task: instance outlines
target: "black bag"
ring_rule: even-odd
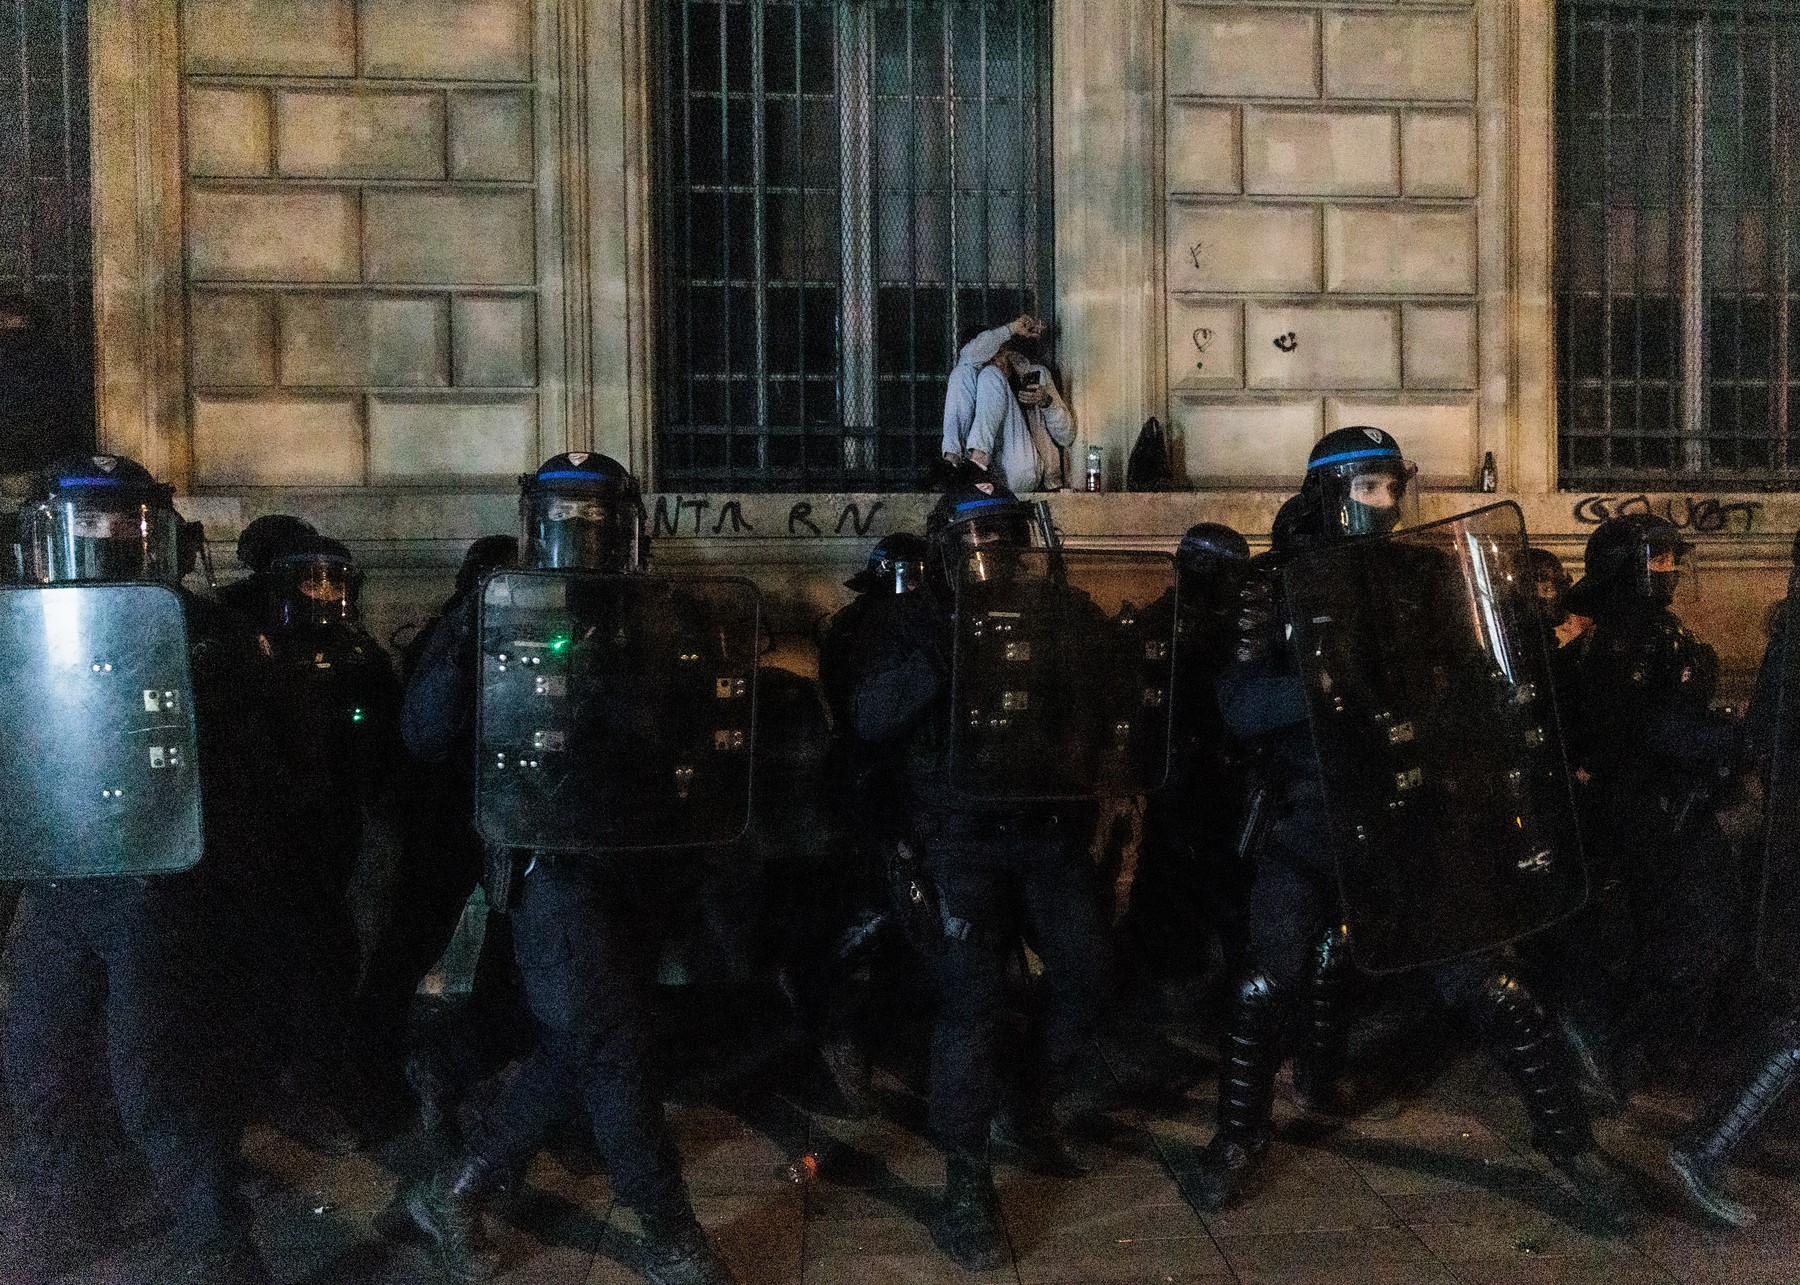
[[[1169,442],[1166,432],[1157,417],[1150,417],[1144,424],[1128,459],[1126,482],[1128,491],[1164,491],[1177,489]]]

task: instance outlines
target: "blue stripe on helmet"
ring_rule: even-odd
[[[995,496],[977,499],[971,498],[957,503],[952,511],[959,515],[969,512],[999,506],[1014,507],[1020,503],[1016,498]]]
[[[610,480],[616,476],[611,473],[579,471],[558,471],[550,473],[544,473],[533,475],[537,481],[552,480],[579,480],[593,482]]]
[[[1359,459],[1374,458],[1403,459],[1402,452],[1397,448],[1381,446],[1329,455],[1309,464],[1308,471],[1324,466]]]
[[[98,478],[80,477],[57,478],[55,485],[59,489],[74,487],[136,487],[143,490],[144,484],[136,480],[111,477]]]

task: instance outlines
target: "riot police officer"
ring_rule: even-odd
[[[1180,661],[1173,694],[1174,742],[1167,784],[1146,798],[1140,849],[1124,931],[1141,964],[1156,978],[1187,978],[1203,974],[1211,963],[1205,952],[1214,942],[1195,943],[1196,925],[1211,927],[1226,971],[1235,976],[1242,968],[1242,912],[1248,872],[1238,850],[1247,793],[1244,757],[1227,738],[1214,691],[1214,679],[1235,651],[1238,590],[1251,553],[1243,535],[1223,524],[1205,521],[1191,526],[1175,549],[1178,588],[1138,612],[1146,637],[1168,637],[1172,620]]]
[[[409,1016],[418,987],[449,946],[482,873],[483,845],[470,816],[466,762],[423,763],[403,752],[390,797],[398,831],[392,846],[392,884],[376,915],[362,979],[354,1000],[350,1039],[369,1104],[368,1123],[378,1125],[401,1118],[409,1095],[415,1093],[421,1122],[431,1134],[452,1118],[462,1088],[521,1053],[530,1036],[512,980],[512,945],[506,916],[490,912],[466,1011],[423,1048],[408,1050]],[[471,542],[458,569],[451,594],[433,618],[407,643],[401,655],[403,677],[411,678],[438,630],[466,613],[486,573],[518,565],[518,544],[514,535],[488,535]]]
[[[349,1017],[359,964],[359,944],[348,898],[366,842],[392,847],[391,788],[398,760],[399,684],[386,653],[363,626],[360,607],[362,573],[346,545],[323,536],[291,530],[253,576],[257,615],[273,650],[271,707],[301,822],[299,858],[272,873],[270,896],[286,908],[270,946],[280,961],[265,1009],[280,1066],[277,1122],[287,1131],[328,1153],[352,1150],[361,1139],[335,1099],[347,1088],[338,1063],[347,1048]]]
[[[891,747],[869,745],[856,736],[849,704],[853,685],[852,653],[874,607],[885,598],[923,591],[926,542],[914,532],[897,532],[880,538],[869,552],[865,567],[844,582],[858,596],[823,620],[818,633],[819,683],[831,721],[833,747],[827,789],[839,821],[838,830],[850,846],[842,908],[826,925],[835,939],[804,973],[803,1002],[816,1033],[820,1058],[843,1110],[852,1117],[870,1116],[878,1109],[870,1080],[868,1015],[874,992],[891,993],[898,940],[888,909],[885,875],[889,850],[900,832]],[[868,971],[868,987],[860,985],[857,974]]]
[[[540,1024],[539,1041],[486,1115],[462,1160],[407,1191],[406,1206],[417,1225],[435,1242],[445,1275],[458,1280],[482,1279],[493,1269],[479,1215],[482,1200],[506,1173],[529,1159],[577,1103],[585,1108],[617,1198],[638,1214],[644,1229],[644,1273],[660,1285],[717,1285],[733,1278],[695,1218],[653,1076],[650,992],[656,953],[651,927],[683,863],[664,854],[653,862],[618,854],[539,853],[500,852],[489,873],[489,899],[512,910],[516,956],[532,1012]],[[528,568],[632,575],[646,567],[647,539],[637,482],[622,465],[603,455],[573,453],[555,457],[521,480],[521,559]],[[435,628],[406,690],[402,726],[411,753],[428,763],[457,759],[472,769],[479,647],[476,592]],[[703,645],[682,621],[643,621],[644,634],[673,654]],[[642,746],[616,746],[613,754],[643,753]]]
[[[1302,985],[1316,952],[1341,920],[1334,834],[1325,812],[1321,769],[1308,723],[1309,701],[1286,645],[1291,623],[1283,620],[1269,579],[1251,584],[1239,659],[1218,680],[1221,708],[1230,731],[1256,746],[1266,766],[1271,819],[1260,841],[1250,896],[1248,967],[1236,983],[1222,1043],[1216,1131],[1186,1183],[1199,1206],[1216,1211],[1241,1201],[1270,1144],[1272,1087],[1282,1058],[1282,1035],[1303,999]],[[1594,1213],[1617,1225],[1629,1220],[1630,1199],[1616,1172],[1594,1146],[1578,1096],[1561,1064],[1555,1026],[1503,957],[1478,955],[1431,969],[1445,1000],[1470,1010],[1488,1050],[1518,1084],[1534,1128],[1534,1143],[1569,1179]],[[1274,525],[1274,574],[1284,556],[1392,531],[1400,524],[1413,472],[1396,441],[1382,430],[1358,426],[1327,433],[1312,449],[1302,490],[1285,504]],[[1389,574],[1405,576],[1411,568],[1408,559],[1394,557]]]
[[[1757,678],[1745,729],[1746,758],[1759,763],[1764,773],[1766,802],[1756,960],[1771,986],[1753,989],[1775,1016],[1763,1025],[1726,1087],[1672,1143],[1668,1158],[1684,1194],[1694,1206],[1717,1223],[1740,1228],[1755,1222],[1755,1211],[1734,1197],[1726,1181],[1725,1170],[1800,1079],[1800,1006],[1795,985],[1800,977],[1800,918],[1795,862],[1797,822],[1794,789],[1800,721],[1795,718],[1794,660],[1796,588],[1800,583],[1800,536],[1793,543],[1788,595],[1771,612],[1772,627]]]
[[[117,1215],[99,1181],[77,1109],[97,1061],[106,1068],[119,1120],[145,1162],[168,1216],[170,1258],[160,1279],[219,1283],[267,1281],[233,1191],[232,1172],[239,1127],[222,1072],[232,1044],[212,978],[230,904],[242,905],[243,866],[273,845],[281,823],[264,810],[279,804],[273,760],[261,726],[262,659],[257,640],[226,613],[178,588],[195,532],[174,511],[171,489],[128,458],[100,455],[64,458],[47,471],[19,515],[25,583],[49,586],[151,581],[177,590],[187,629],[203,826],[203,860],[184,873],[39,880],[23,892],[6,978],[9,998],[3,1037],[4,1067],[29,1180],[20,1192],[24,1215],[6,1255],[9,1281],[44,1281],[74,1266],[68,1257]],[[98,1052],[90,1044],[96,1025],[103,1032]]]
[[[928,518],[927,592],[874,597],[852,647],[848,713],[857,738],[870,745],[894,747],[901,782],[908,851],[918,857],[902,882],[903,907],[928,958],[937,1007],[930,1049],[930,1120],[946,1159],[946,1189],[929,1222],[934,1240],[954,1261],[974,1271],[996,1267],[1003,1252],[989,1154],[990,1131],[1001,1103],[1001,1025],[1004,973],[1023,929],[1046,968],[1036,1061],[1026,1093],[1028,1142],[1039,1166],[1072,1175],[1085,1167],[1058,1135],[1052,1100],[1097,1021],[1107,992],[1107,958],[1092,869],[1085,857],[1085,809],[979,802],[952,776],[950,607],[959,570],[965,567],[964,582],[1003,595],[1034,535],[1034,510],[979,470],[965,468]],[[1021,595],[1011,605],[1022,611],[1062,611],[1090,626],[1099,612],[1091,601]],[[1072,729],[1078,742],[1099,740],[1098,727]],[[1074,594],[1051,581],[1039,592]],[[1048,775],[1066,765],[1046,762],[1035,766]]]
[[[1565,957],[1568,1029],[1592,1078],[1616,1093],[1627,1058],[1675,1035],[1693,1032],[1705,1013],[1705,997],[1732,950],[1734,862],[1711,803],[1736,769],[1740,733],[1730,717],[1710,710],[1718,679],[1717,654],[1685,627],[1670,608],[1691,549],[1671,522],[1649,514],[1629,514],[1605,520],[1588,538],[1583,578],[1565,595],[1569,612],[1592,620],[1592,626],[1559,654],[1571,765],[1576,768],[1595,893],[1579,924],[1557,935],[1556,946]]]

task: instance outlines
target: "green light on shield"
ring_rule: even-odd
[[[560,655],[567,651],[572,641],[571,636],[558,634],[551,637],[548,644],[550,652],[554,655]]]
[[[352,708],[351,715],[351,721],[354,723],[363,723],[367,717],[364,709],[360,707]]]

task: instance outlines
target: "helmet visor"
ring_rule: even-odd
[[[1659,606],[1692,605],[1699,600],[1699,577],[1694,558],[1694,546],[1672,530],[1659,530],[1649,533],[1642,545],[1642,559],[1636,568],[1639,596]]]
[[[271,623],[279,627],[294,628],[340,626],[360,627],[359,603],[361,572],[354,565],[340,558],[291,558],[277,560],[270,566],[268,603]]]
[[[1028,511],[1009,506],[1006,511],[989,515],[979,515],[950,525],[945,532],[963,560],[965,580],[987,582],[1010,579],[1017,570],[1020,553],[1030,549],[1038,542],[1038,525]]]
[[[538,491],[525,494],[521,501],[527,564],[542,569],[587,570],[616,573],[640,570],[639,515],[635,505],[602,495]]]
[[[57,495],[35,505],[22,516],[21,550],[26,580],[44,583],[147,580],[174,583],[180,580],[179,548],[181,521],[175,510],[137,498],[94,495],[71,496]]]
[[[1418,507],[1414,465],[1389,457],[1363,461],[1349,461],[1319,469],[1327,534],[1336,537],[1382,535],[1417,524]]]

